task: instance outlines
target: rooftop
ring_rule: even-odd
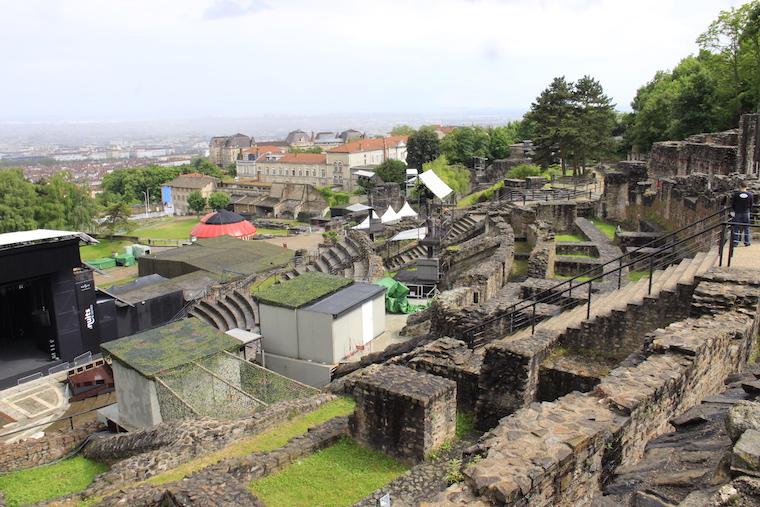
[[[11,232],[0,234],[0,248],[22,246],[28,244],[68,240],[77,238],[84,242],[93,244],[99,242],[87,234],[79,232],[42,229],[35,229],[35,230]]]
[[[184,262],[201,270],[220,275],[232,273],[245,275],[269,270],[287,265],[294,255],[294,251],[262,241],[248,241],[226,236],[217,237],[197,240],[191,245],[158,253],[147,257],[163,261],[167,260],[171,261]]]
[[[180,175],[165,185],[176,188],[202,188],[210,183],[218,180],[216,178],[198,173],[192,173]]]
[[[352,153],[370,151],[382,150],[385,148],[394,148],[403,143],[405,144],[409,136],[390,136],[384,138],[366,139],[362,139],[348,142],[342,145],[327,150],[328,153]]]
[[[326,154],[302,153],[285,153],[283,154],[274,154],[274,158],[270,155],[271,160],[267,160],[267,154],[262,154],[256,162],[279,163],[302,164],[326,164]]]
[[[351,279],[314,272],[308,272],[289,280],[272,286],[256,294],[255,298],[264,303],[295,309],[316,301],[344,287],[353,283]]]
[[[172,369],[223,351],[233,351],[239,349],[241,345],[240,341],[195,318],[187,318],[164,326],[113,341],[100,344],[104,352],[146,377],[153,377],[160,372]]]
[[[379,285],[356,282],[327,296],[313,304],[304,308],[304,310],[320,313],[329,314],[335,317],[340,316],[374,298],[379,295],[383,295],[385,291],[385,287]]]

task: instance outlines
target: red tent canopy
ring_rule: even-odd
[[[202,239],[226,235],[242,239],[250,239],[255,235],[256,231],[255,226],[238,214],[225,210],[221,210],[217,212],[203,217],[202,221],[193,228],[190,233],[191,237]]]

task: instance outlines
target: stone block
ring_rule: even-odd
[[[725,423],[727,432],[732,441],[736,443],[745,431],[750,429],[760,431],[760,403],[743,401],[731,407],[727,415]]]
[[[352,435],[357,441],[408,462],[422,461],[428,454],[454,438],[456,426],[456,382],[396,365],[384,365],[371,374],[359,378],[354,385],[353,393],[357,406],[349,421],[349,427]]]
[[[760,473],[760,431],[752,429],[747,429],[741,436],[734,446],[731,458],[731,465],[732,469],[751,472]]]

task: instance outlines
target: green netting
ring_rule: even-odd
[[[122,266],[131,266],[135,264],[135,258],[131,255],[121,254],[114,257],[117,265]]]
[[[407,297],[409,293],[408,287],[402,283],[389,277],[386,277],[374,282],[386,288],[385,297],[385,301],[386,311],[393,313],[412,313],[424,309],[427,305],[414,305],[410,304]]]
[[[161,374],[156,383],[161,412],[163,420],[171,420],[193,417],[197,415],[218,418],[238,418],[248,416],[273,403],[311,396],[318,391],[254,364],[225,353],[221,353],[203,358]]]
[[[113,258],[98,258],[96,259],[92,259],[85,262],[90,265],[100,270],[105,269],[111,268],[116,266],[116,260]]]

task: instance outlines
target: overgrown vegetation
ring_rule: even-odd
[[[513,280],[517,278],[526,276],[528,272],[528,260],[520,259],[514,259],[512,265],[509,278]]]
[[[432,170],[442,180],[455,192],[460,195],[468,193],[470,182],[470,171],[462,165],[458,164],[450,164],[445,155],[442,155],[433,161],[423,164],[422,168],[423,172]]]
[[[317,299],[332,293],[352,283],[352,281],[346,278],[314,272],[308,272],[290,280],[270,287],[257,293],[257,298],[266,303],[289,308],[297,308]]]
[[[257,435],[241,439],[221,450],[201,456],[177,467],[150,478],[146,482],[153,484],[163,484],[181,479],[198,470],[227,458],[240,457],[256,452],[264,452],[271,451],[285,445],[289,440],[306,432],[308,428],[316,426],[336,417],[348,415],[354,411],[356,405],[351,398],[344,397],[328,402],[311,412],[296,417],[286,422],[277,425],[273,428]]]
[[[458,441],[470,434],[474,431],[474,412],[457,412],[456,423],[456,437]]]
[[[484,190],[473,193],[463,198],[457,203],[457,207],[463,208],[477,203],[491,200],[495,192],[496,192],[504,186],[504,181],[502,180]]]
[[[13,472],[0,476],[0,491],[4,494],[6,506],[11,507],[34,504],[53,498],[85,490],[96,476],[107,469],[106,465],[78,456],[53,464]]]
[[[588,240],[579,234],[569,233],[564,233],[560,234],[555,234],[555,242],[584,242]]]
[[[348,204],[350,197],[348,192],[333,191],[330,187],[322,187],[318,189],[320,193],[327,202],[329,206],[333,207]]]
[[[609,222],[607,222],[600,218],[593,218],[591,221],[594,226],[601,231],[612,241],[614,241],[616,237],[616,233],[617,225]]]
[[[409,468],[405,465],[386,455],[360,446],[348,438],[343,438],[334,445],[296,462],[279,472],[251,483],[249,489],[269,507],[304,507],[318,505],[324,507],[339,507],[351,505],[362,498],[396,478]]]
[[[562,175],[562,170],[560,166],[556,165],[551,165],[545,168],[534,164],[520,164],[510,169],[506,174],[506,177],[512,179],[524,179],[530,177],[542,176],[548,180],[552,180],[552,179]]]

